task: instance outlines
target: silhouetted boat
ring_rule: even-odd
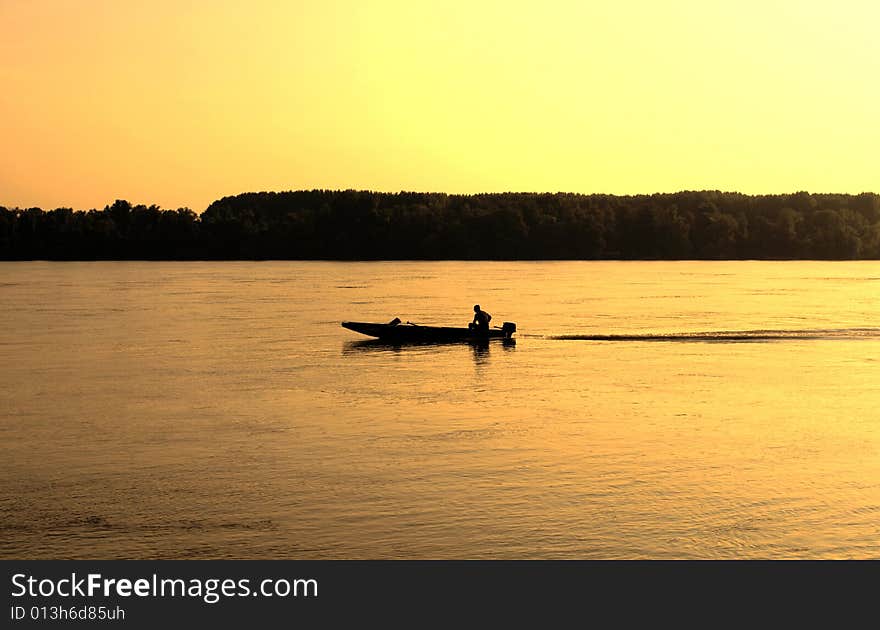
[[[475,329],[464,327],[427,326],[408,323],[402,324],[397,320],[391,323],[341,322],[344,328],[389,342],[400,343],[441,342],[466,341],[481,341],[491,339],[510,339],[516,330],[516,324],[511,322],[505,322],[501,328],[491,328],[487,331],[479,331]]]

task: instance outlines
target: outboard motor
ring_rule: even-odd
[[[508,339],[512,337],[512,336],[516,331],[516,324],[512,322],[503,322],[502,329],[503,334],[504,332],[504,337]]]

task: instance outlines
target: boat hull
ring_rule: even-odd
[[[503,339],[510,338],[510,333],[500,329],[490,329],[486,331],[478,331],[468,328],[429,326],[406,324],[395,325],[363,322],[341,322],[344,328],[372,337],[391,342],[400,343],[469,341],[479,341],[493,339]]]

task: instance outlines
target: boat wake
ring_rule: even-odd
[[[582,334],[543,336],[546,339],[573,341],[638,342],[760,342],[764,341],[853,339],[874,340],[880,339],[880,328],[844,328],[838,329],[776,330],[718,331],[672,333],[608,334]]]

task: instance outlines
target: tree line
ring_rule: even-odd
[[[0,260],[83,260],[116,259],[163,260],[212,259],[333,259],[337,260],[430,259],[880,259],[880,194],[815,194],[751,195],[713,191],[694,191],[636,196],[522,193],[455,195],[438,193],[305,190],[299,191],[247,193],[215,200],[200,216],[186,207],[170,210],[118,200],[100,210],[75,211],[70,208],[0,208]]]

